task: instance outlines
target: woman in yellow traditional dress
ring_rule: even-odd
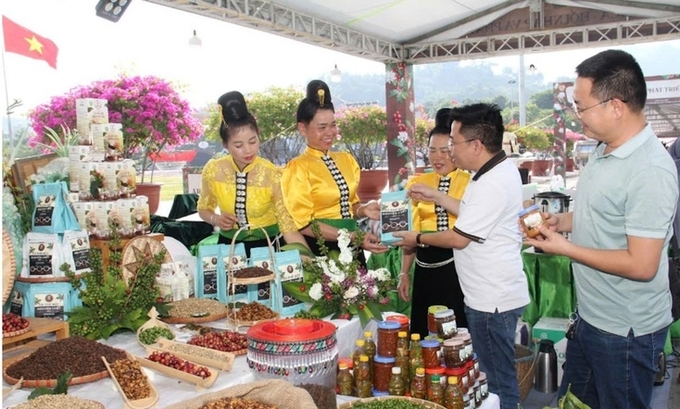
[[[330,91],[326,83],[319,80],[313,80],[308,84],[306,96],[299,104],[297,111],[298,131],[306,138],[307,146],[303,153],[289,162],[284,171],[281,180],[285,205],[313,253],[320,254],[318,243],[311,226],[312,221],[318,222],[322,236],[329,250],[337,249],[338,229],[344,228],[352,232],[357,230],[356,218],[380,219],[379,202],[361,204],[357,192],[360,175],[360,168],[353,156],[346,152],[336,152],[331,149],[338,136],[338,129],[335,119],[335,113]],[[363,249],[376,253],[381,253],[387,250],[375,234],[366,233],[362,245]]]
[[[280,184],[281,170],[267,160],[258,156],[259,146],[259,131],[256,120],[248,110],[243,95],[235,90],[221,96],[218,100],[221,115],[220,134],[224,147],[228,150],[229,155],[209,161],[203,169],[201,191],[197,206],[200,218],[220,229],[218,243],[230,244],[234,235],[239,228],[247,225],[249,228],[238,235],[237,242],[243,242],[249,257],[251,248],[268,246],[266,239],[260,227],[264,229],[272,240],[276,240],[281,234],[286,243],[298,242],[304,244],[304,239],[284,206]]]
[[[412,300],[411,309],[411,332],[420,333],[422,338],[428,335],[427,322],[428,306],[433,305],[444,305],[454,310],[457,326],[468,327],[464,309],[464,299],[456,271],[452,248],[428,247],[403,247],[401,270],[399,277],[398,290],[401,298],[406,301]],[[456,167],[450,156],[449,140],[451,128],[449,122],[451,108],[443,108],[436,113],[435,126],[430,132],[428,155],[433,172],[412,178],[407,185],[406,190],[414,183],[421,183],[444,192],[457,199],[461,199],[470,178],[469,173]],[[413,231],[430,232],[448,230],[455,224],[456,216],[449,214],[445,209],[430,202],[412,202],[413,213]],[[415,259],[416,265],[414,271],[412,295],[409,295],[411,284],[410,269]]]

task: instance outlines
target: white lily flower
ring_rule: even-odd
[[[309,295],[313,300],[318,301],[323,295],[322,285],[319,283],[315,283],[310,287],[309,291]]]
[[[350,288],[346,290],[343,296],[345,300],[348,300],[354,298],[359,295],[359,290],[355,287],[350,287]]]

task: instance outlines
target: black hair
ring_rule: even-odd
[[[460,132],[466,140],[472,140],[477,139],[485,146],[488,152],[494,154],[498,152],[502,149],[503,136],[504,130],[503,121],[500,108],[495,104],[479,103],[453,108],[450,116],[452,123],[456,122],[461,124]]]
[[[632,112],[639,112],[643,110],[647,99],[647,89],[644,75],[639,65],[633,56],[623,50],[605,50],[581,62],[576,68],[577,77],[592,79],[591,95],[603,101],[616,98],[626,103]]]
[[[452,109],[450,108],[442,108],[437,111],[435,118],[435,122],[434,126],[429,133],[428,140],[428,145],[433,135],[438,134],[444,134],[449,136],[451,131],[451,118],[450,120]]]
[[[307,86],[306,93],[306,97],[299,103],[297,111],[297,122],[308,124],[313,120],[318,110],[322,109],[335,112],[329,87],[324,81],[318,80],[312,80]]]
[[[223,142],[227,143],[234,130],[249,126],[253,128],[258,135],[259,129],[256,120],[252,114],[248,111],[246,102],[244,97],[239,91],[231,91],[220,96],[218,100],[220,107],[220,126],[219,133]]]

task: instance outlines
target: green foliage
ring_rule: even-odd
[[[97,249],[90,249],[90,264],[91,272],[83,274],[81,278],[77,278],[66,263],[61,268],[71,280],[72,285],[78,292],[84,306],[74,308],[67,316],[72,335],[79,335],[93,340],[106,339],[119,330],[135,331],[148,320],[147,314],[156,301],[158,290],[154,284],[156,274],[160,272],[160,266],[164,259],[165,251],[155,255],[150,260],[138,259],[140,263],[135,276],[130,278],[126,286],[122,276],[121,262],[122,258],[120,237],[114,236],[110,242],[110,257],[108,269],[103,272],[101,251]]]
[[[414,137],[416,145],[415,147],[417,151],[421,153],[422,157],[426,164],[429,164],[428,158],[427,154],[429,149],[429,135],[430,131],[434,128],[434,120],[430,118],[422,117],[416,117],[416,124]]]
[[[50,395],[67,394],[68,385],[72,377],[72,372],[68,371],[59,376],[57,380],[57,384],[54,389],[43,387],[39,387],[33,390],[29,396],[28,395],[28,400],[32,400],[40,396],[45,395]]]
[[[506,130],[515,133],[518,138],[518,142],[524,145],[529,150],[533,150],[541,152],[549,150],[553,145],[553,140],[554,138],[552,133],[535,127],[530,127],[518,128],[515,124],[506,126]]]
[[[547,89],[536,93],[531,96],[530,101],[535,104],[538,108],[552,110],[553,108],[555,99],[553,89]]]
[[[78,134],[77,130],[72,130],[60,124],[61,130],[60,134],[50,127],[45,126],[45,131],[43,135],[44,140],[49,140],[49,145],[41,142],[36,142],[36,147],[40,148],[50,153],[55,153],[60,157],[69,157],[69,147],[72,146],[78,145]]]
[[[381,161],[386,158],[386,150],[384,145],[387,140],[387,120],[385,107],[374,105],[361,105],[341,109],[337,111],[336,118],[343,145],[356,159],[362,169],[372,169],[378,166]]]

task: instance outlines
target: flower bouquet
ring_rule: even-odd
[[[306,315],[313,318],[321,318],[332,314],[332,318],[351,319],[353,315],[358,315],[363,328],[372,318],[382,320],[382,312],[388,310],[390,300],[386,293],[395,289],[396,283],[387,269],[368,270],[358,261],[357,252],[362,251],[360,245],[363,240],[363,233],[356,232],[353,241],[350,233],[345,229],[338,230],[338,243],[340,251],[329,251],[324,242],[317,223],[312,223],[312,228],[318,238],[321,255],[303,262],[304,282],[288,282],[282,284],[284,289],[298,300],[312,304]]]

